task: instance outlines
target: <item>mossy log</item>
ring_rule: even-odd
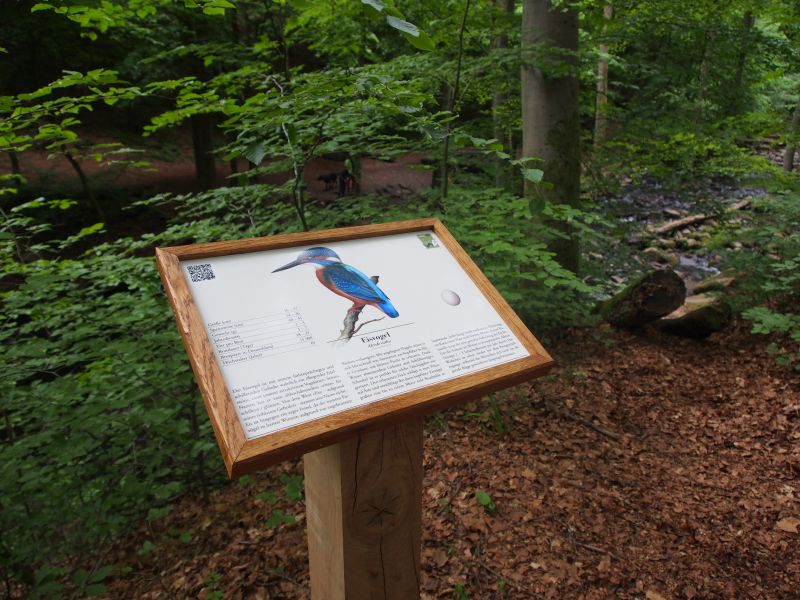
[[[694,286],[693,291],[695,295],[704,294],[708,292],[722,291],[734,285],[736,281],[734,277],[718,275],[718,276],[709,277],[700,281]]]
[[[645,325],[669,314],[682,305],[686,296],[686,287],[682,279],[671,269],[663,269],[650,272],[636,280],[620,292],[605,302],[601,307],[601,315],[607,322],[616,327],[634,329]]]
[[[687,337],[698,338],[704,338],[715,332],[720,331],[730,324],[733,316],[731,307],[723,298],[702,294],[687,298],[683,306],[659,321],[657,325],[662,331]]]

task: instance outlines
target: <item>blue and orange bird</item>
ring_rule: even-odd
[[[273,271],[273,273],[288,269],[303,264],[312,264],[316,270],[316,274],[319,281],[332,292],[354,302],[349,311],[362,309],[366,305],[374,306],[392,318],[398,317],[399,313],[392,304],[386,294],[367,276],[355,268],[342,262],[338,255],[329,248],[321,247],[312,247],[300,253],[295,260]]]

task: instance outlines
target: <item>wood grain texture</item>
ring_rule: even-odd
[[[158,249],[157,256],[160,271],[197,378],[230,476],[236,477],[349,438],[359,432],[377,429],[454,405],[546,374],[554,364],[553,360],[476,265],[438,219],[417,220],[226,242]],[[527,357],[358,407],[251,440],[246,440],[203,325],[192,299],[180,261],[184,260],[397,234],[417,231],[433,231],[531,355]]]
[[[235,459],[247,440],[226,385],[204,325],[194,302],[177,256],[164,249],[156,249],[156,259],[159,272],[169,300],[198,385],[229,475],[233,475]]]
[[[437,219],[429,218],[398,222],[341,228],[247,239],[170,247],[168,251],[182,260],[255,252],[303,245],[311,243],[316,244],[397,234],[432,229]]]
[[[422,460],[423,453],[422,418],[417,418],[376,431],[363,433],[344,442],[305,455],[305,478],[312,594],[313,600],[417,600],[419,596],[419,573],[420,563]]]
[[[338,600],[345,600],[343,524],[343,503],[341,479],[341,445],[335,444],[304,455],[304,478],[311,593],[313,599]]]

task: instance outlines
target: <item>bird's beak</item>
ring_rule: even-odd
[[[301,264],[300,260],[295,260],[287,264],[272,271],[272,273],[273,273],[285,270]]]

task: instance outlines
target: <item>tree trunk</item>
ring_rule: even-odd
[[[791,121],[787,143],[784,151],[783,164],[783,170],[788,173],[793,171],[794,167],[794,160],[797,141],[798,128],[800,128],[800,103],[798,103],[794,110]]]
[[[506,93],[507,89],[508,74],[503,68],[498,68],[493,86],[492,109],[494,136],[503,146],[503,151],[512,156],[512,142],[502,114],[507,101]],[[496,29],[492,42],[492,47],[497,50],[503,50],[508,48],[508,37],[507,30],[509,17],[514,11],[514,0],[495,0],[498,16]],[[495,183],[496,187],[509,189],[512,181],[512,174],[508,161],[497,157],[495,161]]]
[[[714,31],[707,31],[705,35],[705,45],[700,70],[698,86],[698,106],[701,110],[696,112],[696,122],[701,118],[702,106],[706,99],[707,91],[714,51],[714,43],[716,35]]]
[[[20,165],[17,153],[14,151],[9,151],[8,153],[10,160],[11,164],[11,168],[12,174],[17,175],[21,175]]]
[[[216,169],[215,158],[213,154],[213,123],[211,114],[195,114],[190,117],[192,135],[194,158],[197,180],[203,189],[212,188],[216,182]]]
[[[101,223],[108,223],[105,213],[93,191],[84,172],[76,158],[72,155],[70,151],[66,150],[64,152],[64,156],[75,171],[78,177],[85,195],[94,208]]]
[[[733,90],[733,95],[730,113],[735,114],[741,106],[741,101],[743,94],[742,87],[746,62],[752,30],[755,22],[755,18],[752,12],[748,10],[744,14],[743,20],[742,43],[737,58],[736,67]]]
[[[522,86],[523,157],[530,157],[538,160],[544,172],[544,185],[533,185],[526,180],[525,191],[533,199],[544,199],[559,204],[578,205],[580,190],[579,112],[578,96],[579,88],[577,59],[578,41],[578,12],[576,8],[553,7],[552,0],[523,0],[522,43],[523,47]],[[558,239],[549,243],[558,261],[566,268],[576,272],[579,265],[579,241],[573,229],[563,223],[553,223],[566,233],[568,239]]]
[[[458,44],[457,63],[455,77],[455,81],[450,99],[449,113],[454,114],[457,108],[462,66],[463,54],[464,38],[466,30],[466,23],[470,7],[471,0],[466,0],[464,7],[459,36]],[[443,157],[441,169],[442,174],[441,185],[441,196],[443,201],[447,197],[449,186],[449,153],[452,122],[448,120],[447,129],[447,133],[444,140],[443,153]]]
[[[357,196],[361,196],[362,187],[363,165],[363,159],[361,154],[350,155],[352,166],[352,175],[354,179],[354,185],[353,194]]]
[[[600,57],[597,65],[598,77],[596,88],[596,110],[595,117],[594,138],[593,142],[595,147],[599,147],[606,138],[607,130],[608,76],[608,55],[609,47],[605,38],[607,31],[607,25],[613,16],[613,5],[609,3],[604,8],[604,22],[602,30],[602,34],[603,40],[599,48]]]
[[[438,156],[432,158],[431,166],[436,166],[432,170],[432,179],[431,188],[435,190],[441,188],[441,180],[443,175],[444,167],[443,158],[445,150],[443,143],[442,150],[442,155]],[[448,82],[442,81],[440,86],[439,97],[439,107],[441,111],[445,111],[449,110],[451,103],[452,88]]]

